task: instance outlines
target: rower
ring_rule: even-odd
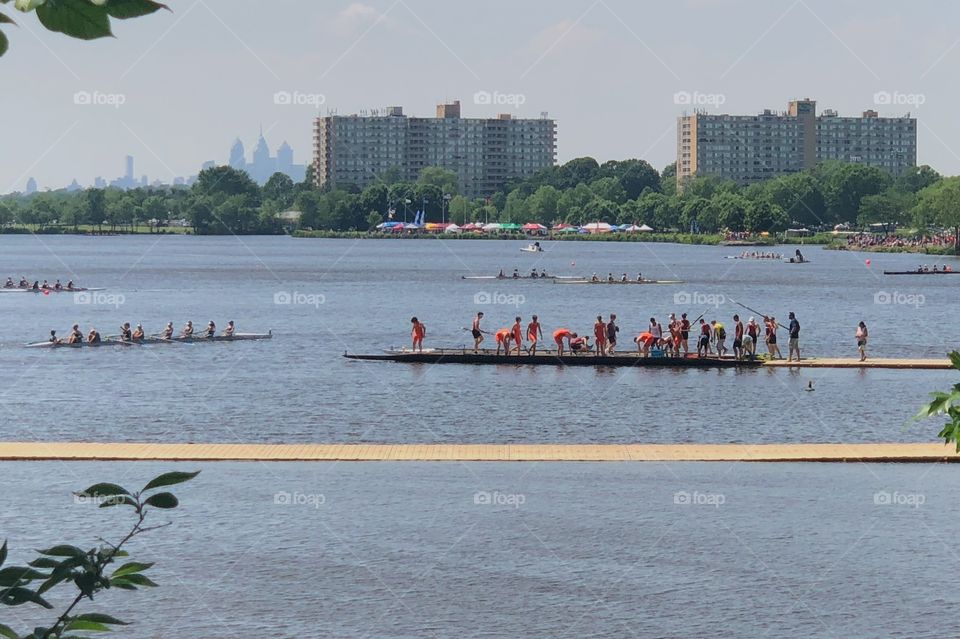
[[[521,277],[517,268],[515,268],[512,275],[513,279],[518,279]]]
[[[37,291],[41,290],[40,289],[39,281],[34,281],[33,285],[32,286],[32,290]]]
[[[235,334],[235,324],[233,320],[229,320],[227,325],[223,332],[223,336],[231,337]]]
[[[539,277],[538,273],[536,269],[537,268],[533,268],[530,275],[530,278],[535,279]]]
[[[121,327],[120,331],[120,341],[132,341],[132,334],[131,327],[129,322],[125,322]]]
[[[577,338],[577,334],[565,328],[559,328],[553,332],[553,337],[557,348],[558,356],[563,356],[564,352],[564,346],[563,341],[565,338],[569,341]]]
[[[512,331],[508,328],[502,328],[495,332],[496,353],[499,357],[501,346],[503,347],[505,355],[509,355],[510,349],[510,343],[512,339]]]
[[[182,331],[182,336],[189,338],[193,336],[194,329],[191,321],[187,321]]]
[[[542,267],[540,274],[540,278],[544,278],[548,277],[548,275],[545,269],[543,268]]]
[[[67,341],[68,344],[72,344],[81,343],[84,338],[83,334],[80,330],[78,324],[74,324],[71,329],[71,334]]]
[[[4,285],[4,288],[15,288],[15,285],[11,277],[8,277]]]
[[[593,273],[592,277],[591,278],[591,282],[598,282],[600,281],[596,273]]]
[[[66,288],[68,291],[72,291],[74,289],[74,285],[72,280],[69,280],[66,286]]]
[[[172,322],[168,322],[162,334],[163,339],[168,339],[166,340],[173,339],[174,327]]]
[[[22,276],[20,281],[18,285],[19,288],[29,288],[30,285],[26,278]]]
[[[501,268],[497,276],[498,279],[502,279],[506,278],[502,268]]]
[[[638,272],[637,278],[636,282],[641,283],[643,282],[642,273]]]
[[[48,290],[50,289],[50,285],[49,285],[47,280],[44,280],[43,283],[40,288],[44,290]]]
[[[799,249],[796,249],[795,253],[796,259],[797,262],[801,263],[805,261],[804,257]]]
[[[138,323],[136,327],[131,336],[133,341],[142,341],[145,337],[144,331],[141,323]]]
[[[209,321],[205,331],[205,337],[209,338],[214,337],[216,332],[216,328],[215,324],[213,320]]]
[[[57,344],[61,343],[61,339],[56,336],[56,332],[55,330],[51,330],[50,332],[50,336],[48,341],[53,344]]]
[[[615,281],[611,271],[608,275],[607,281],[610,283],[612,283]]]
[[[622,283],[626,283],[628,281],[628,277],[626,273],[623,273],[620,280]]]
[[[101,342],[101,334],[94,328],[92,326],[87,336],[87,342],[93,344]]]
[[[59,279],[58,278],[55,282],[54,286],[54,290],[58,291],[62,291],[63,289],[63,285],[61,284]]]

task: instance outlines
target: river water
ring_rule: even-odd
[[[809,265],[722,259],[741,249],[633,243],[546,242],[542,255],[521,253],[521,241],[318,240],[283,237],[37,237],[0,235],[0,275],[67,280],[108,289],[76,300],[73,295],[0,294],[0,438],[30,440],[332,442],[805,442],[930,440],[936,426],[908,421],[928,392],[954,383],[949,371],[572,369],[513,366],[411,365],[343,360],[343,351],[370,352],[407,344],[411,315],[427,323],[427,346],[460,346],[471,341],[464,329],[478,310],[485,311],[488,330],[511,324],[514,316],[539,315],[547,332],[560,325],[590,333],[596,314],[618,314],[625,345],[654,315],[662,321],[672,312],[721,319],[732,329],[732,314],[751,315],[731,300],[775,315],[785,324],[788,310],[796,311],[803,326],[802,345],[805,355],[853,357],[855,324],[863,318],[871,328],[871,355],[895,357],[941,357],[956,346],[957,277],[890,277],[880,272],[915,267],[917,256],[856,254],[805,247]],[[114,335],[122,321],[143,322],[149,333],[172,320],[178,329],[188,318],[198,325],[235,319],[240,331],[274,331],[272,341],[200,345],[162,345],[123,349],[23,349],[23,343],[43,340],[52,327],[64,334],[74,322]],[[533,267],[568,276],[642,271],[647,278],[684,280],[685,284],[646,286],[578,286],[539,281],[462,280],[461,275],[480,275]],[[812,379],[816,392],[801,392]]]

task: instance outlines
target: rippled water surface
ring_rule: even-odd
[[[560,325],[589,333],[596,314],[618,314],[626,343],[655,315],[663,321],[671,311],[722,319],[730,327],[732,314],[751,315],[732,300],[785,319],[789,310],[798,312],[806,355],[855,357],[854,328],[862,318],[871,326],[871,354],[899,357],[939,357],[956,346],[957,277],[884,277],[882,270],[915,267],[917,256],[860,254],[803,248],[811,263],[802,265],[722,259],[742,249],[630,243],[546,242],[543,255],[520,253],[523,242],[469,241],[298,240],[287,237],[56,237],[0,236],[0,273],[107,287],[98,297],[76,301],[72,295],[0,294],[0,439],[72,440],[328,442],[631,442],[928,441],[935,427],[907,423],[929,391],[954,382],[949,371],[841,370],[673,370],[442,366],[350,362],[340,357],[344,351],[370,352],[407,343],[411,315],[428,324],[427,346],[458,346],[469,342],[465,328],[478,309],[487,313],[487,329],[510,325],[514,316],[538,314],[548,331]],[[52,327],[64,333],[74,321],[112,335],[123,321],[142,321],[149,332],[172,320],[178,328],[189,318],[198,324],[235,319],[241,331],[275,331],[273,341],[48,351],[22,348],[25,342],[43,340]],[[558,274],[623,273],[684,280],[685,284],[649,286],[577,286],[545,282],[464,280],[460,277],[535,267]],[[801,392],[812,379],[817,392]]]

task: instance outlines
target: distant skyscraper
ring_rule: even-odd
[[[71,183],[64,189],[68,192],[73,192],[78,191],[82,189],[82,187],[74,177]]]
[[[290,175],[293,167],[293,151],[286,141],[284,141],[279,148],[278,146],[276,158],[277,171]]]
[[[132,181],[134,178],[134,158],[130,155],[126,155],[126,171],[125,176],[128,180]]]
[[[204,162],[201,166],[201,170],[205,170],[210,168],[214,168],[216,166],[216,162],[213,160],[209,160]]]
[[[101,176],[97,176],[94,180],[94,187],[100,189],[105,188],[107,185],[106,181]]]
[[[246,171],[254,181],[263,186],[275,172],[284,173],[298,183],[305,178],[305,165],[293,163],[293,149],[284,141],[278,149],[275,157],[271,156],[268,144],[261,129],[257,142],[252,155],[252,161],[247,163],[243,143],[237,138],[231,148],[228,165],[235,169]],[[213,161],[204,163],[202,169],[213,167]]]
[[[134,157],[128,154],[125,159],[125,172],[124,176],[111,181],[110,180],[109,186],[123,190],[135,188],[139,185],[139,181],[134,176]]]
[[[26,194],[32,194],[37,192],[38,188],[35,178],[31,177],[27,180],[26,187]]]
[[[242,142],[237,138],[231,148],[229,158],[229,165],[234,168],[240,170],[244,170],[246,167],[245,150]]]

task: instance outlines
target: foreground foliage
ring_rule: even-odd
[[[7,557],[7,542],[0,547],[0,604],[10,606],[33,604],[50,610],[55,607],[45,599],[45,593],[58,586],[72,586],[77,591],[71,602],[50,626],[35,628],[27,634],[20,634],[7,625],[0,623],[0,636],[9,639],[81,639],[91,632],[111,631],[111,627],[129,624],[105,613],[92,612],[80,613],[76,609],[85,600],[93,601],[96,595],[107,589],[135,590],[158,585],[143,574],[154,564],[128,561],[117,567],[112,566],[118,559],[129,557],[124,547],[130,540],[144,533],[164,527],[170,523],[146,525],[148,515],[155,509],[168,510],[178,507],[179,501],[172,492],[156,490],[191,480],[198,472],[169,472],[154,478],[139,491],[133,492],[113,483],[99,483],[75,494],[79,499],[98,501],[100,508],[119,506],[132,508],[136,520],[131,529],[115,543],[102,540],[100,545],[88,550],[64,543],[37,551],[38,557],[25,566],[2,567]]]
[[[960,383],[953,385],[951,391],[947,392],[938,391],[931,393],[932,401],[923,407],[917,415],[916,419],[941,416],[949,419],[937,436],[944,439],[945,443],[955,443],[957,452],[960,452]],[[960,370],[960,352],[954,351],[948,355],[954,368]]]

